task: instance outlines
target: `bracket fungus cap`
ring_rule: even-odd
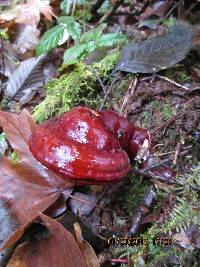
[[[63,179],[79,184],[103,184],[111,182],[118,182],[130,171],[131,167],[129,158],[125,151],[122,148],[118,139],[114,135],[106,126],[101,117],[98,113],[88,108],[82,107],[76,107],[58,117],[52,118],[40,124],[30,138],[29,143],[29,147],[34,157],[46,167],[54,172]]]

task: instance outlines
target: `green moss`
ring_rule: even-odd
[[[143,197],[147,191],[148,189],[148,182],[141,176],[135,174],[134,169],[135,171],[138,167],[136,162],[134,162],[132,168],[133,171],[129,174],[126,180],[128,184],[124,184],[125,191],[124,195],[125,197],[123,201],[124,209],[132,216],[135,212],[139,205]]]
[[[170,119],[173,115],[174,114],[173,109],[170,103],[168,102],[169,103],[165,103],[162,107],[163,115],[165,120]]]
[[[190,173],[177,177],[176,184],[174,190],[176,191],[177,201],[170,214],[168,219],[162,224],[157,224],[152,221],[152,226],[146,229],[140,236],[141,237],[148,240],[147,244],[144,244],[140,246],[129,246],[128,251],[126,246],[117,247],[115,246],[111,247],[111,252],[114,258],[127,258],[129,256],[132,262],[132,266],[141,266],[141,262],[143,262],[143,266],[151,267],[156,266],[168,266],[170,256],[176,257],[180,263],[179,266],[199,266],[199,256],[194,249],[178,247],[176,242],[174,242],[170,246],[158,245],[153,244],[153,238],[161,236],[165,233],[166,237],[172,238],[172,242],[174,233],[182,231],[184,232],[189,225],[194,224],[200,227],[200,218],[199,211],[194,207],[198,207],[199,199],[200,173],[200,165],[198,164]],[[128,201],[125,203],[131,215],[138,206],[139,202],[146,191],[147,187],[144,181],[135,177],[131,173],[129,187],[127,190],[127,197]],[[163,190],[157,190],[156,194],[158,199],[156,204],[153,208],[154,210],[159,207],[159,203],[162,204],[166,194]],[[185,265],[185,262],[189,262],[191,265]]]
[[[20,156],[16,153],[18,152],[14,151],[11,153],[11,160],[16,163],[18,163],[20,159]]]
[[[99,62],[95,63],[91,66],[88,66],[81,62],[79,64],[75,65],[73,70],[57,79],[54,79],[48,83],[45,87],[47,95],[44,101],[37,106],[34,111],[34,116],[37,122],[40,122],[54,115],[58,115],[69,110],[72,106],[82,105],[90,107],[95,109],[99,107],[102,100],[102,90],[95,74],[96,73],[103,81],[107,76],[113,69],[116,63],[119,54],[120,53],[116,52],[112,54],[109,54]]]
[[[148,120],[149,116],[148,113],[149,115],[148,110],[147,112],[146,110],[142,112],[140,116],[141,116],[141,123],[142,127],[144,127],[145,128],[148,124]]]
[[[116,51],[112,53],[108,53],[108,55],[104,57],[101,61],[97,62],[92,65],[92,68],[96,69],[96,72],[97,70],[99,76],[106,78],[106,77],[109,73],[114,68],[119,57],[119,51]]]
[[[177,64],[172,68],[170,68],[163,71],[164,76],[166,76],[172,80],[174,80],[181,83],[182,82],[190,81],[191,80],[191,76],[186,69],[184,64]],[[190,63],[189,63],[191,59],[190,60],[190,54],[184,59],[185,64],[190,65]],[[192,59],[193,60],[192,62],[196,59]]]
[[[149,103],[146,109],[141,114],[141,122],[143,127],[148,127],[148,124],[150,118],[155,125],[157,125],[165,120],[170,119],[174,114],[173,106],[172,105],[168,99],[162,101],[158,100],[155,100]]]
[[[167,263],[169,263],[169,257],[174,256],[176,256],[180,261],[181,265],[178,266],[184,266],[186,265],[182,265],[188,258],[193,257],[193,261],[196,257],[195,252],[186,250],[182,250],[174,244],[168,247],[169,246],[159,245],[154,245],[152,240],[154,237],[155,227],[151,227],[144,233],[139,236],[142,237],[142,238],[148,240],[147,243],[139,246],[129,246],[128,250],[127,252],[127,247],[124,246],[117,249],[115,245],[112,250],[113,257],[118,258],[128,258],[127,253],[131,259],[132,265],[130,265],[135,267],[144,266],[151,267],[156,266],[168,266]],[[141,262],[143,262],[143,265],[141,265]]]

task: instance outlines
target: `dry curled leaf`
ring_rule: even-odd
[[[46,18],[46,19],[51,20],[54,15],[52,10],[49,4],[49,1],[34,0],[30,0],[25,4],[17,5],[14,9],[7,13],[4,13],[0,15],[0,20],[5,21],[15,20],[16,23],[32,25],[32,26],[37,27],[38,23],[39,23],[41,14]]]
[[[31,89],[31,92],[35,89],[43,85],[44,83],[43,79],[44,81],[43,73],[41,70],[40,66],[46,56],[43,55],[37,58],[33,57],[26,60],[25,60],[19,64],[19,66],[12,74],[9,78],[5,91],[5,95],[9,97],[13,97],[19,90],[22,90]]]
[[[140,15],[140,19],[146,19],[152,16],[163,17],[164,17],[169,10],[173,4],[173,0],[164,1],[162,0],[161,1],[157,1],[151,5],[150,6],[148,5],[145,11]]]
[[[85,240],[82,237],[81,229],[79,224],[78,223],[74,223],[74,227],[76,238],[78,245],[84,256],[86,262],[86,266],[89,267],[100,267],[100,265],[97,257],[91,245]]]
[[[41,213],[40,217],[48,229],[48,234],[41,240],[32,240],[19,246],[16,250],[7,266],[10,267],[45,267],[49,266],[54,267],[86,267],[86,264],[83,255],[71,233],[65,229],[62,225],[57,222],[49,217],[42,214]]]
[[[3,206],[0,210],[0,214],[1,218],[0,223],[0,232],[1,246],[7,248],[19,239],[26,227],[38,216],[38,212],[41,212],[47,209],[51,204],[55,202],[61,194],[63,189],[64,190],[73,185],[64,181],[48,170],[35,160],[29,150],[28,143],[29,138],[36,125],[29,113],[25,110],[19,115],[17,115],[0,111],[0,125],[3,129],[10,144],[17,154],[19,158],[18,162],[14,162],[8,158],[5,157],[1,159],[0,164],[1,173],[0,182],[0,200]],[[12,227],[7,231],[2,226],[2,224],[5,219],[9,221],[9,223]]]
[[[182,21],[178,21],[174,24],[163,35],[154,37],[144,41],[138,42],[133,42],[124,47],[121,54],[121,57],[117,66],[116,65],[116,70],[134,73],[154,73],[164,69],[169,68],[173,66],[177,63],[183,60],[192,47],[193,43],[193,39],[195,34],[193,27],[189,24]]]
[[[19,24],[17,28],[16,34],[14,37],[14,46],[18,52],[18,53],[22,54],[29,53],[34,54],[35,52],[36,45],[38,44],[39,40],[40,31],[35,27],[30,25],[24,24]]]

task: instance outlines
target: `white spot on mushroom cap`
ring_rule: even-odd
[[[68,163],[74,162],[77,157],[78,157],[79,153],[74,147],[73,151],[70,147],[66,146],[59,146],[61,147],[56,147],[53,152],[57,162],[58,162],[58,167],[63,167]]]
[[[97,147],[98,149],[102,149],[105,145],[105,138],[99,138],[98,140]]]
[[[143,161],[147,160],[147,159],[149,156],[149,140],[147,139],[145,139],[142,145],[142,146],[139,147],[139,149],[138,153],[136,157],[136,159],[140,161],[141,160],[145,160]]]
[[[68,131],[68,136],[72,137],[75,140],[80,143],[86,144],[87,142],[88,144],[87,135],[89,128],[86,122],[78,122],[75,130],[72,130]]]

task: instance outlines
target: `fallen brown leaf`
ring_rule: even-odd
[[[0,162],[1,175],[0,180],[0,201],[3,201],[4,205],[4,212],[0,212],[0,216],[6,217],[12,226],[5,234],[5,229],[0,228],[1,246],[5,248],[9,247],[19,239],[23,233],[24,229],[38,216],[38,212],[41,212],[47,209],[50,205],[56,201],[63,191],[72,186],[73,185],[61,179],[50,171],[46,169],[38,162],[33,157],[29,150],[28,143],[29,138],[36,125],[34,121],[28,112],[24,110],[21,114],[17,115],[6,112],[0,111],[0,125],[3,129],[10,144],[19,157],[19,162],[13,162],[8,158],[4,157]],[[0,219],[0,225],[1,225],[6,218]]]
[[[86,266],[89,267],[100,267],[100,265],[97,257],[91,245],[85,240],[82,237],[81,229],[79,224],[78,223],[74,223],[74,227],[76,238],[78,245],[84,256],[86,262]]]
[[[163,17],[164,17],[171,7],[173,3],[173,1],[171,0],[167,0],[169,1],[157,1],[152,5],[148,6],[144,12],[140,15],[140,19],[147,19],[152,16]]]
[[[63,226],[54,220],[47,216],[41,214],[40,217],[48,229],[49,233],[41,240],[32,240],[19,246],[16,250],[7,266],[8,267],[44,267],[48,266],[55,267],[87,267],[82,253],[70,232],[66,230]]]
[[[0,20],[4,21],[8,21],[15,20],[16,24],[17,23],[23,24],[22,23],[37,27],[38,23],[39,23],[41,14],[48,20],[51,20],[53,16],[55,16],[51,8],[48,3],[43,2],[45,1],[37,0],[30,0],[25,4],[17,5],[14,9],[6,13],[2,13],[0,16]]]
[[[184,59],[191,49],[193,45],[193,39],[195,35],[194,27],[191,25],[189,23],[177,20],[175,24],[168,28],[168,29],[164,34],[153,37],[144,41],[136,42],[132,42],[127,45],[122,49],[120,59],[116,67],[116,71],[118,70],[133,73],[155,73],[161,70],[173,67],[177,63]]]

